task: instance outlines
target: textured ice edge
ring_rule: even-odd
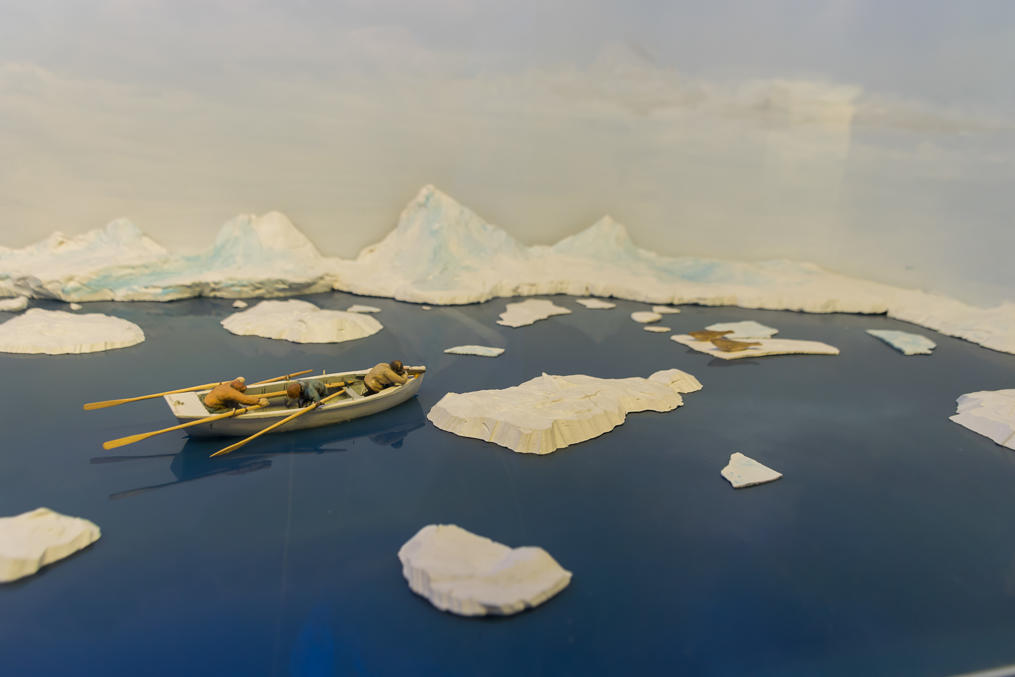
[[[119,300],[170,300],[198,296],[238,298],[285,296],[333,289],[420,303],[449,305],[480,302],[499,297],[559,294],[621,298],[655,304],[692,304],[812,312],[881,313],[1003,352],[1015,353],[1015,302],[983,309],[946,297],[843,276],[809,264],[781,260],[747,263],[688,257],[664,257],[634,245],[623,226],[608,217],[552,246],[526,246],[429,185],[407,205],[395,229],[380,242],[364,249],[354,261],[324,257],[282,213],[238,216],[223,227],[214,245],[201,255],[185,256],[169,253],[128,222],[121,220],[73,239],[58,234],[20,251],[0,248],[0,296],[26,296],[74,301]]]
[[[979,391],[961,395],[957,400],[957,413],[949,418],[950,420],[990,439],[999,445],[1015,451],[1015,388],[992,391]]]
[[[59,514],[43,506],[35,510],[11,517],[0,518],[0,582],[8,582],[34,574],[41,568],[64,558],[84,548],[99,539],[101,532],[98,526],[88,520]]]

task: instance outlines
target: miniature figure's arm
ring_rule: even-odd
[[[264,398],[259,398],[261,397],[247,395],[233,388],[230,388],[229,397],[231,400],[239,404],[250,405],[260,404]]]

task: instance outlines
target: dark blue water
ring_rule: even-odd
[[[779,328],[783,337],[826,341],[842,349],[839,357],[796,356],[720,362],[642,329],[627,316],[645,305],[621,302],[615,310],[593,312],[559,296],[575,313],[514,330],[494,324],[506,302],[431,310],[378,298],[384,330],[371,338],[337,345],[303,345],[228,334],[217,322],[233,311],[225,300],[89,305],[139,323],[149,339],[137,347],[86,356],[0,356],[4,387],[0,412],[0,514],[11,515],[42,506],[95,521],[104,534],[92,547],[23,581],[0,587],[0,673],[12,675],[552,675],[597,674],[787,675],[944,675],[1015,662],[1015,454],[949,421],[959,394],[1015,384],[1015,358],[883,318],[690,307],[663,322],[681,332],[714,322],[754,319]],[[251,381],[301,369],[346,370],[396,358],[430,366],[419,398],[396,409],[347,425],[263,438],[222,459],[206,459],[222,442],[188,441],[178,432],[105,453],[101,441],[173,424],[161,400],[90,412],[81,403],[246,375]],[[705,386],[674,412],[633,414],[611,433],[542,458],[437,431],[424,415],[445,392],[513,386],[542,372],[624,378],[673,367],[693,373]],[[450,522],[509,545],[541,545],[575,575],[570,586],[541,607],[507,619],[467,619],[438,611],[407,588],[395,552],[419,527]],[[736,491],[718,474],[732,451],[740,451],[785,474],[777,483]],[[898,328],[927,334],[940,344],[932,357],[905,357],[863,332],[867,328]],[[506,347],[498,359],[444,355],[443,348],[468,342]],[[330,293],[308,298],[323,307],[343,308],[362,298]]]

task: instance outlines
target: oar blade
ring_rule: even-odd
[[[142,433],[107,441],[102,444],[103,449],[107,450],[135,443],[143,440],[159,432],[154,433]]]

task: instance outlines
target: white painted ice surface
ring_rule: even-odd
[[[754,321],[740,321],[736,322],[718,323],[707,325],[706,329],[716,331],[730,331],[731,333],[725,335],[725,338],[737,340],[764,338],[769,338],[778,333],[778,329],[770,327]]]
[[[897,330],[889,330],[867,329],[867,333],[878,338],[906,355],[923,354],[931,354],[936,345],[933,341],[921,335]]]
[[[347,309],[347,312],[366,313],[377,313],[381,312],[381,309],[373,306],[366,305],[354,304]]]
[[[777,260],[747,263],[692,257],[665,257],[634,245],[622,224],[606,216],[585,230],[550,246],[526,246],[431,186],[425,186],[403,211],[396,227],[379,242],[364,249],[354,261],[324,257],[284,215],[274,212],[262,216],[240,215],[223,226],[215,243],[202,254],[186,256],[169,253],[125,220],[71,239],[58,233],[43,241],[19,250],[0,248],[0,294],[58,298],[67,301],[100,300],[170,300],[194,296],[269,297],[338,289],[368,296],[381,296],[419,303],[452,304],[479,302],[499,297],[563,294],[620,298],[656,304],[690,304],[820,312],[881,313],[1005,352],[1015,353],[1015,302],[984,309],[942,296],[837,275],[812,264]]]
[[[47,354],[73,354],[97,352],[127,347],[143,342],[145,338],[143,331],[136,324],[120,318],[98,313],[76,314],[64,311],[53,311],[30,307],[24,314],[0,324],[0,351],[14,353]]]
[[[444,353],[465,355],[469,355],[489,357],[496,357],[502,354],[505,349],[503,348],[475,345],[462,345],[448,348],[443,351]]]
[[[734,488],[742,488],[770,482],[781,478],[782,474],[739,452],[734,452],[730,457],[728,464],[721,471],[722,476],[727,479]]]
[[[47,508],[42,507],[16,516],[0,518],[0,582],[8,582],[34,574],[42,567],[62,559],[88,546],[100,537],[100,529],[93,523],[84,519],[59,514]]]
[[[652,308],[652,312],[663,314],[674,314],[682,312],[679,308],[671,307],[673,306],[654,305]]]
[[[569,585],[572,573],[562,568],[543,548],[530,546],[511,548],[453,525],[430,524],[424,527],[400,548],[398,555],[411,590],[427,599],[438,609],[466,616],[510,615],[541,604]]]
[[[500,390],[483,390],[464,393],[448,393],[432,407],[427,417],[436,427],[464,437],[471,437],[501,445],[519,453],[548,454],[558,449],[599,436],[624,422],[628,413],[644,411],[668,412],[684,404],[680,394],[700,390],[702,386],[694,376],[675,369],[655,372],[648,378],[603,379],[585,375],[559,376],[544,374],[516,386]]]
[[[961,395],[957,401],[957,413],[949,418],[950,420],[987,437],[999,445],[1015,450],[1015,388],[992,391],[979,391]]]
[[[608,309],[615,308],[616,304],[611,302],[605,301],[595,298],[576,298],[576,302],[589,309]]]
[[[838,355],[840,351],[835,347],[821,342],[789,339],[744,339],[745,342],[759,343],[740,351],[732,352],[722,351],[709,341],[700,341],[688,335],[675,335],[670,337],[673,341],[720,359],[731,360],[755,357],[798,354],[831,355]]]
[[[643,327],[644,331],[655,333],[667,333],[673,330],[669,327],[658,325],[647,325]]]
[[[84,307],[80,304],[71,302],[69,305],[70,310],[77,311],[82,309]]]
[[[517,327],[529,325],[552,316],[572,313],[569,309],[556,305],[551,301],[540,299],[529,299],[522,302],[508,303],[505,310],[499,317],[498,324],[511,327]]]
[[[251,308],[231,315],[221,321],[223,327],[235,334],[287,340],[298,343],[336,343],[363,338],[376,333],[382,329],[382,324],[369,315],[332,310],[324,310],[308,302],[299,300],[263,301]]]
[[[638,311],[631,313],[631,319],[636,322],[644,324],[656,322],[662,319],[662,315],[656,312],[644,311]]]
[[[28,299],[25,295],[8,299],[0,299],[0,311],[9,312],[19,312],[26,309],[28,305]]]
[[[248,303],[242,300],[238,299],[232,303],[232,308],[243,309],[248,307]]]

